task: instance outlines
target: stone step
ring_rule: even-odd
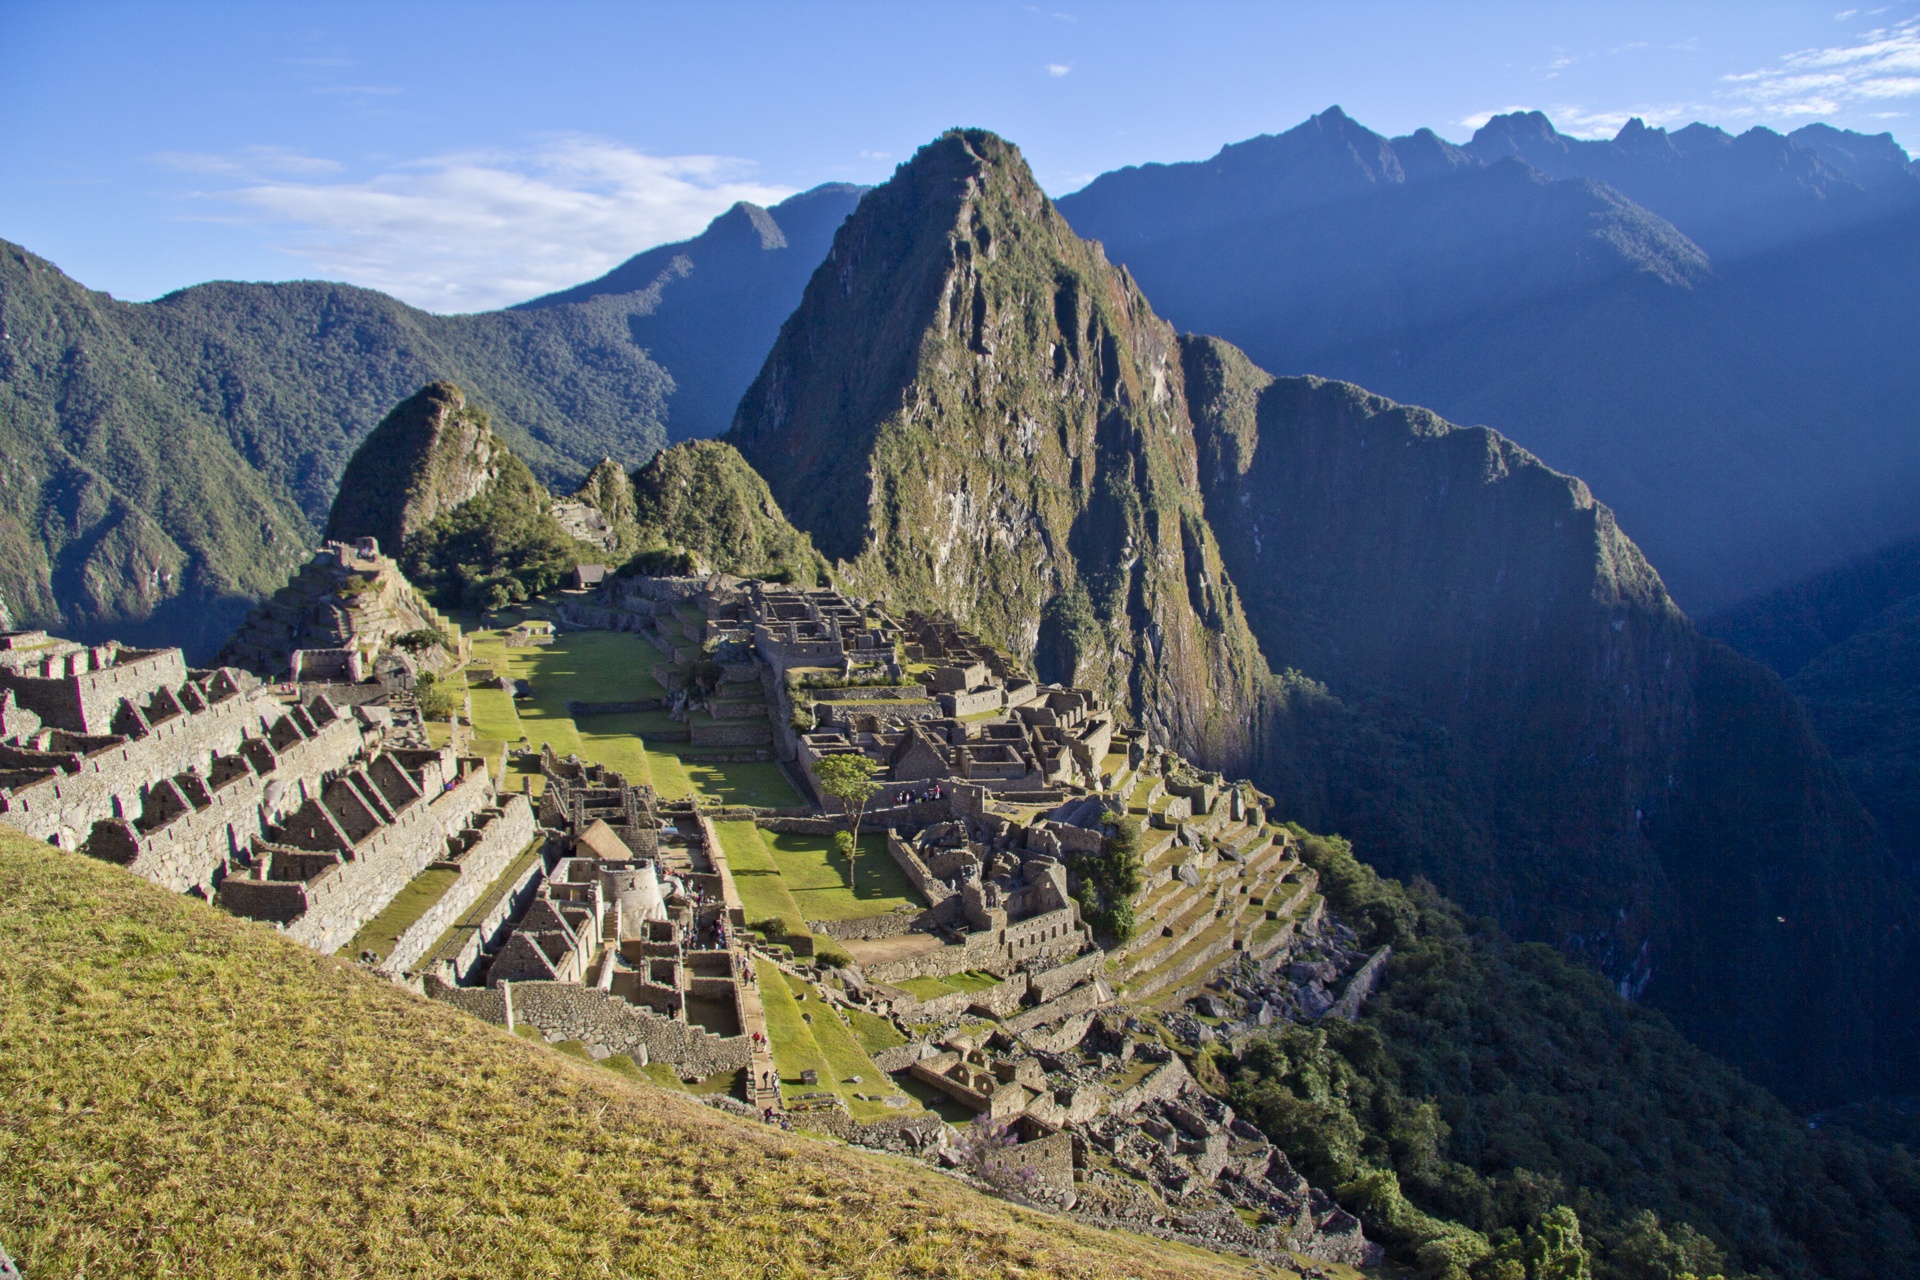
[[[1206,930],[1188,943],[1186,947],[1170,956],[1159,966],[1130,982],[1126,994],[1131,1000],[1149,1000],[1234,951],[1237,939],[1231,926],[1222,920],[1215,929]]]
[[[1208,896],[1199,898],[1166,924],[1156,944],[1143,949],[1123,971],[1123,976],[1129,978],[1150,969],[1218,922],[1223,906],[1217,897]]]

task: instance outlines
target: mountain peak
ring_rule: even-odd
[[[476,495],[492,480],[507,449],[491,432],[486,412],[468,404],[459,386],[439,380],[420,389],[389,412],[356,450],[346,469],[327,524],[326,539],[344,542],[367,536],[376,537],[382,551],[397,557],[407,537]]]
[[[908,607],[948,612],[1050,678],[1093,688],[1174,741],[1227,761],[1243,750],[1263,668],[1198,507],[1192,428],[1184,403],[1176,335],[1097,245],[1076,237],[1041,190],[1017,148],[984,129],[952,129],[922,147],[845,222],[736,415],[728,439],[766,480],[780,508],[838,567],[836,578],[852,590]]]

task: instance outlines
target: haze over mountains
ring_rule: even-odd
[[[1286,133],[1229,145],[1209,161],[1110,172],[1058,203],[1079,233],[1101,239],[1176,326],[1231,339],[1267,370],[1345,378],[1460,421],[1492,424],[1558,468],[1582,476],[1644,547],[1683,606],[1707,611],[1914,532],[1920,519],[1908,497],[1920,472],[1913,351],[1920,348],[1920,174],[1892,141],[1812,125],[1788,137],[1758,128],[1736,138],[1699,124],[1671,134],[1633,122],[1606,143],[1564,138],[1538,113],[1494,118],[1462,148],[1424,132],[1388,140],[1333,109]]]

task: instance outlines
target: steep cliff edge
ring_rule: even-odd
[[[1787,1098],[1803,1102],[1852,1094],[1872,1084],[1899,1044],[1886,976],[1907,913],[1869,822],[1776,677],[1694,632],[1644,558],[1585,487],[1486,428],[1461,428],[1347,385],[1308,378],[1271,378],[1225,342],[1190,338],[1183,346],[1208,516],[1263,650],[1277,668],[1298,668],[1363,713],[1375,741],[1427,741],[1424,763],[1366,804],[1340,779],[1303,793],[1295,755],[1334,736],[1352,751],[1358,730],[1297,704],[1273,716],[1258,776],[1349,836],[1389,875],[1429,877],[1447,894],[1523,933],[1578,953]],[[1460,830],[1419,820],[1433,805],[1473,815]]]
[[[781,508],[838,567],[845,586],[915,607],[946,610],[1051,677],[1094,687],[1183,749],[1230,769],[1245,761],[1265,670],[1201,510],[1177,340],[1129,278],[1065,225],[1013,146],[982,130],[953,130],[922,149],[885,184],[868,193],[842,229],[741,405],[728,438],[767,480]]]

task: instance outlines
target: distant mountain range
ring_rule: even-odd
[[[1117,170],[1058,202],[1077,232],[1100,239],[1177,326],[1230,339],[1268,370],[1344,378],[1464,422],[1485,422],[1590,484],[1652,558],[1683,606],[1707,611],[1920,530],[1920,361],[1920,173],[1893,141],[1811,125],[1787,137],[1761,128],[1736,137],[1699,124],[1670,134],[1632,121],[1610,142],[1565,138],[1539,112],[1496,117],[1458,148],[1425,131],[1389,140],[1332,109],[1285,133],[1232,144],[1208,161]]]
[[[1539,112],[1495,117],[1462,147],[1424,131],[1389,140],[1332,109],[1283,134],[1234,143],[1206,162],[1119,169],[1058,203],[1077,231],[1100,239],[1176,327],[1227,337],[1268,370],[1345,378],[1460,421],[1488,423],[1592,486],[1647,552],[1682,605],[1708,612],[1918,532],[1920,307],[1920,170],[1893,141],[1812,124],[1785,136],[1759,128],[1737,137],[1697,124],[1671,133],[1632,122],[1607,142],[1566,138]],[[16,502],[0,543],[17,551],[0,570],[0,590],[15,612],[81,633],[178,640],[206,652],[321,522],[346,456],[388,406],[434,377],[460,381],[544,482],[569,488],[603,455],[632,466],[667,442],[719,434],[862,188],[830,183],[767,209],[738,204],[694,239],[645,251],[599,279],[501,312],[440,318],[348,285],[211,283],[136,306],[89,293],[16,245],[0,250],[0,452]],[[197,463],[160,477],[123,424],[165,424],[170,451]]]

